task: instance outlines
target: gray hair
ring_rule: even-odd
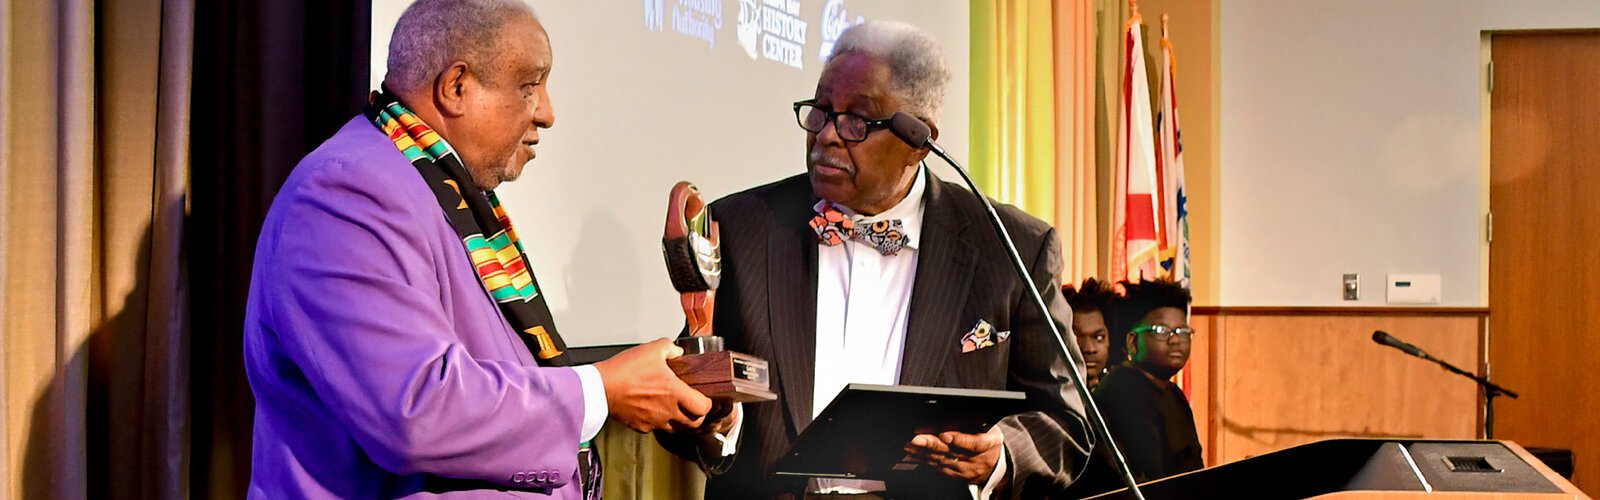
[[[494,62],[500,29],[519,12],[534,15],[531,7],[522,0],[417,0],[404,11],[397,23],[390,41],[385,86],[392,92],[406,92],[424,89],[453,61],[464,61],[478,69],[485,78],[493,77]]]
[[[937,122],[951,74],[941,47],[934,37],[921,29],[903,22],[874,20],[852,26],[842,33],[834,46],[830,59],[852,53],[864,54],[885,63],[889,67],[891,91],[903,102],[908,112],[922,119]]]

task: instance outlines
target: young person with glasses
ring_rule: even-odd
[[[1191,351],[1193,331],[1188,322],[1187,308],[1191,300],[1190,292],[1172,281],[1153,281],[1137,283],[1124,283],[1125,294],[1114,307],[1116,320],[1113,331],[1122,331],[1129,359],[1107,373],[1096,388],[1094,396],[1114,438],[1119,445],[1135,477],[1142,482],[1203,468],[1202,450],[1194,425],[1194,417],[1186,396],[1170,380],[1187,362]]]

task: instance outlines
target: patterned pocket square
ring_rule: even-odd
[[[972,330],[965,334],[961,339],[962,354],[990,347],[1006,341],[1009,337],[1011,331],[995,331],[991,324],[984,320],[980,319]]]

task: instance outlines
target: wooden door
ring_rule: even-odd
[[[1521,394],[1521,398],[1496,400],[1495,438],[1513,440],[1526,447],[1571,448],[1576,454],[1574,484],[1593,495],[1600,491],[1600,339],[1600,33],[1564,33],[1497,34],[1491,37],[1492,78],[1490,120],[1490,203],[1493,216],[1489,280],[1490,326],[1489,358],[1493,380]]]

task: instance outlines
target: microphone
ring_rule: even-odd
[[[921,120],[904,112],[896,112],[890,119],[889,129],[899,138],[914,147],[921,147],[930,143],[931,127]]]
[[[1413,356],[1425,359],[1432,360],[1433,358],[1421,349],[1413,345],[1400,340],[1381,330],[1375,330],[1372,335],[1372,340],[1377,343],[1395,348]]]
[[[992,204],[981,192],[965,168],[947,154],[931,137],[931,128],[921,120],[903,112],[897,112],[891,119],[889,127],[894,134],[914,147],[928,147],[930,151],[950,165],[962,178],[965,184],[973,193],[984,207],[990,223],[1010,258],[1012,266],[1037,311],[1045,318],[1059,352],[1067,366],[1077,393],[1082,401],[1092,429],[1100,441],[1104,443],[1129,493],[1137,500],[1145,500],[1123,455],[1111,436],[1106,423],[1091,395],[1085,380],[1084,369],[1071,354],[1062,333],[1053,320],[1037,288],[1012,239]],[[1094,460],[1092,453],[1089,460]]]
[[[1372,340],[1377,343],[1395,348],[1410,355],[1435,363],[1445,370],[1472,380],[1482,387],[1485,399],[1485,412],[1483,421],[1485,437],[1489,439],[1493,438],[1494,411],[1493,406],[1494,398],[1503,395],[1516,399],[1518,394],[1494,383],[1486,378],[1459,368],[1443,360],[1433,357],[1414,345],[1404,342],[1381,330],[1375,330],[1372,335]]]

